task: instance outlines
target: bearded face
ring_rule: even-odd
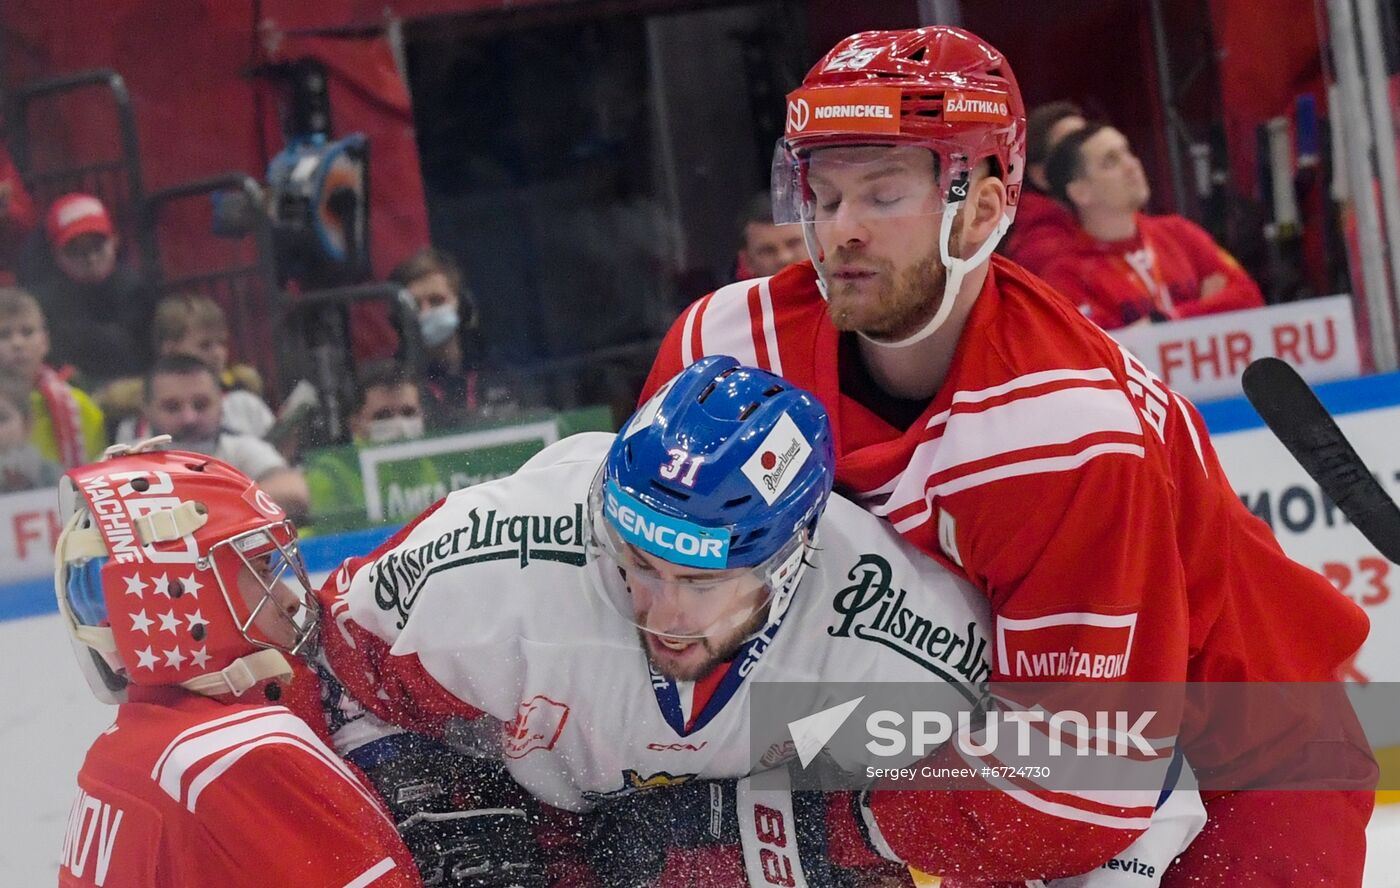
[[[869,252],[862,256],[858,249],[839,248],[832,254],[838,268],[848,269],[861,268],[863,273],[831,278],[828,287],[828,312],[836,328],[843,332],[861,332],[874,339],[896,341],[917,332],[934,316],[941,304],[946,275],[935,235],[926,252],[900,269],[892,260],[874,258]],[[956,231],[951,235],[950,251],[957,254],[958,238]]]
[[[726,632],[715,632],[699,638],[689,637],[673,638],[638,629],[639,639],[653,668],[661,674],[675,681],[696,681],[711,673],[717,666],[733,658],[745,641],[761,629],[767,620],[767,608],[756,611],[742,624]],[[643,612],[638,614],[638,623],[647,625],[648,615]]]
[[[674,680],[691,681],[705,676],[719,664],[732,658],[745,641],[765,624],[771,595],[768,585],[751,568],[701,569],[674,564],[629,545],[621,550],[617,570],[631,600],[632,618],[638,628],[640,642],[654,670]]]
[[[916,332],[938,311],[946,275],[940,256],[939,241],[943,202],[933,152],[923,148],[864,146],[821,150],[812,155],[808,174],[816,205],[814,233],[823,254],[828,287],[828,310],[834,324],[841,331],[858,331],[877,339],[898,339]],[[957,256],[957,225],[949,249]]]

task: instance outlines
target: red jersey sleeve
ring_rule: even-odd
[[[173,863],[165,885],[217,885],[226,888],[284,885],[306,888],[339,888],[350,884],[372,888],[411,888],[422,884],[412,858],[374,793],[302,721],[289,713],[251,721],[242,735],[227,735],[226,745],[183,763],[175,755],[166,761],[160,776],[178,787],[179,803],[191,816],[165,832],[163,858]]]
[[[1160,682],[1165,691],[1142,709],[1157,710],[1142,733],[1155,752],[1143,757],[1130,748],[1101,763],[1112,771],[1111,785],[1129,788],[1106,793],[1088,771],[1085,781],[1068,781],[1043,732],[1034,731],[1033,755],[1046,755],[1049,780],[982,776],[981,787],[926,794],[881,787],[869,796],[876,828],[894,854],[928,872],[991,880],[1061,877],[1092,870],[1127,846],[1148,827],[1175,748],[1188,656],[1187,580],[1178,544],[1176,471],[1205,471],[1205,458],[1186,408],[1143,369],[1125,366],[1126,380],[1105,372],[1059,391],[1026,385],[998,400],[984,399],[952,416],[947,431],[968,474],[940,473],[937,525],[942,549],[989,596],[993,619],[993,690],[1002,709],[1085,709],[1135,712],[1135,701],[1120,706],[1110,682]],[[935,766],[975,769],[1002,764],[991,755],[971,755],[951,743],[935,754]],[[1101,689],[1057,707],[1038,698],[1046,682],[1086,684]]]
[[[1156,606],[1156,589],[1182,586],[1181,568],[1171,547],[1170,488],[1140,471],[1140,456],[1114,455],[1096,458],[1077,471],[1003,481],[948,499],[945,507],[956,523],[957,549],[974,580],[990,592],[995,625],[993,683],[1095,680],[1180,681],[1186,676],[1185,609]],[[1062,877],[1090,871],[1128,846],[1148,827],[1160,789],[1159,780],[1174,749],[1176,725],[1170,713],[1158,710],[1147,735],[1160,757],[1142,764],[1142,776],[1132,789],[1105,793],[1102,786],[1075,787],[1054,781],[1055,759],[1045,758],[1052,771],[1050,781],[984,778],[980,788],[929,794],[889,788],[872,792],[869,805],[881,836],[897,856],[928,872],[999,881]],[[1000,764],[993,756],[970,756],[948,743],[929,762],[935,767],[979,769]],[[1107,505],[1106,489],[1122,493],[1110,501],[1135,504],[1131,514]],[[1140,631],[1154,639],[1150,651],[1131,644]],[[1026,708],[1035,697],[1021,704],[1002,698],[1002,708]]]
[[[441,499],[367,556],[349,559],[331,574],[317,593],[322,612],[329,615],[331,624],[322,629],[323,653],[336,677],[351,695],[378,718],[409,730],[439,736],[446,720],[453,718],[475,719],[482,713],[454,695],[429,674],[415,654],[393,654],[391,642],[355,623],[349,614],[349,606],[343,598],[356,574],[371,565],[382,554],[396,547],[444,503]]]

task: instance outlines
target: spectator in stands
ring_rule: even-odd
[[[44,313],[33,296],[20,288],[0,287],[0,370],[16,375],[29,386],[32,422],[30,440],[43,457],[70,468],[96,460],[106,447],[103,414],[87,394],[68,384],[61,374],[45,363],[49,350],[49,336]]]
[[[734,280],[746,280],[751,278],[771,276],[792,263],[803,261],[808,258],[800,224],[775,225],[773,221],[773,208],[770,194],[765,191],[753,196],[738,219],[739,244]]]
[[[211,298],[195,294],[170,296],[158,304],[153,321],[153,342],[155,355],[186,354],[201,359],[214,370],[223,390],[222,425],[226,431],[266,438],[275,421],[273,413],[261,397],[262,381],[256,369],[247,365],[228,366],[228,329],[223,311]],[[99,402],[110,424],[115,426],[114,440],[129,444],[150,436],[150,431],[144,419],[144,385],[141,377],[130,377],[112,382],[103,389]]]
[[[403,367],[391,361],[379,361],[367,365],[360,371],[355,404],[349,419],[349,425],[355,444],[378,444],[421,438],[425,432],[419,384]]]
[[[423,381],[428,423],[434,429],[451,429],[476,416],[498,414],[513,408],[513,398],[506,386],[490,383],[483,371],[482,350],[477,336],[478,314],[473,295],[464,288],[460,270],[449,255],[429,246],[398,265],[389,278],[408,290],[417,305],[421,335],[427,358]]]
[[[31,441],[32,423],[32,408],[29,382],[25,379],[11,372],[0,371],[0,493],[6,493],[53,487],[62,475],[62,470],[55,462],[45,459]]]
[[[57,366],[71,365],[77,370],[83,384],[94,386],[120,377],[142,374],[150,359],[148,339],[153,308],[142,276],[119,259],[120,242],[108,210],[96,196],[75,193],[59,197],[48,210],[45,227],[47,254],[20,280],[32,291],[50,318],[63,318],[66,322],[51,329],[53,363]]]
[[[203,360],[186,354],[169,354],[158,357],[145,377],[144,418],[153,435],[169,434],[173,440],[173,447],[212,455],[229,463],[256,481],[295,520],[306,518],[309,506],[309,493],[301,471],[290,466],[272,445],[256,437],[227,430],[222,423],[222,392],[214,371]]]
[[[156,355],[185,354],[201,359],[214,370],[223,392],[222,420],[225,430],[261,438],[273,427],[275,416],[262,397],[262,380],[256,369],[244,364],[228,365],[229,333],[225,315],[218,304],[206,296],[191,294],[168,297],[157,305],[153,324]]]
[[[33,202],[5,145],[0,142],[0,285],[12,285],[16,279],[16,274],[22,251],[37,221],[37,216]]]
[[[1047,267],[1076,235],[1078,226],[1070,207],[1051,196],[1045,168],[1050,153],[1065,136],[1084,127],[1086,122],[1080,107],[1065,100],[1040,105],[1027,115],[1027,151],[1026,172],[1015,221],[1002,248],[1004,254],[1033,273],[1043,275]]]
[[[1103,123],[1092,123],[1065,136],[1050,155],[1045,171],[1053,195],[1073,208],[1080,229],[1042,276],[1104,329],[1263,306],[1262,293],[1245,271],[1201,227],[1177,215],[1149,216],[1142,212],[1151,193],[1142,167],[1122,133]]]
[[[355,447],[365,447],[421,438],[424,432],[421,392],[417,382],[409,371],[392,360],[369,362],[361,368],[348,424]],[[368,521],[363,481],[356,467],[358,462],[330,451],[308,455],[305,474],[314,510],[313,517],[319,531],[325,533],[362,527]],[[396,488],[426,492],[423,507],[450,492],[435,464],[430,460],[404,461],[396,464],[394,475]]]

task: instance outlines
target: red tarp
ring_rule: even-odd
[[[1255,158],[1255,128],[1274,116],[1291,116],[1297,95],[1310,92],[1317,97],[1319,114],[1326,114],[1326,93],[1323,82],[1317,27],[1316,0],[1271,0],[1265,4],[1252,0],[1212,0],[1213,29],[1218,50],[1218,66],[1223,112],[1231,159],[1231,174],[1237,190],[1250,195],[1259,187]]]

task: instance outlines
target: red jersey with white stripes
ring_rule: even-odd
[[[1286,558],[1266,525],[1246,511],[1224,476],[1197,411],[1038,279],[1001,257],[994,257],[943,386],[928,405],[891,404],[863,375],[853,337],[842,337],[829,321],[810,263],[791,266],[772,278],[733,284],[697,301],[677,320],[664,342],[641,398],[645,399],[683,366],[706,354],[727,354],[785,376],[823,400],[835,426],[839,488],[894,524],[905,538],[978,586],[991,600],[994,622],[994,681],[1101,680],[1152,682],[1328,681],[1365,638],[1368,619],[1324,578]],[[893,853],[929,872],[1001,876],[1036,858],[1041,873],[1076,872],[1098,865],[1142,830],[1151,811],[1112,805],[1103,793],[1052,792],[1006,781],[999,792],[874,792],[870,803],[877,829]],[[1215,748],[1188,712],[1179,737],[1198,772],[1242,752]],[[1262,748],[1279,737],[1262,730],[1252,737]],[[906,426],[883,417],[915,417]]]
[[[408,888],[422,885],[410,855],[374,793],[301,717],[281,705],[229,705],[176,688],[149,688],[133,685],[113,724],[93,744],[78,777],[79,791],[70,813],[61,855],[60,886],[167,888],[196,885],[220,888],[282,885],[309,888]]]

